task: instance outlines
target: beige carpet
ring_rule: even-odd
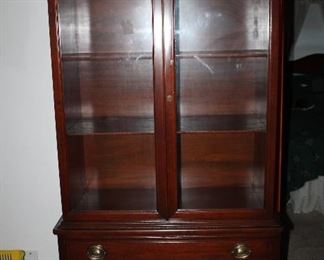
[[[288,260],[324,260],[324,215],[315,212],[308,214],[294,214],[288,211],[288,214],[294,226],[290,234],[289,246],[288,255]]]

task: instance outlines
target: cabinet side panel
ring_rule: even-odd
[[[48,0],[49,23],[50,27],[51,61],[52,59],[52,70],[53,86],[54,94],[55,116],[56,122],[57,140],[58,150],[59,168],[60,176],[61,196],[63,212],[63,216],[67,214],[70,208],[69,200],[68,198],[69,192],[69,188],[67,176],[68,168],[67,139],[65,133],[65,118],[63,102],[63,90],[62,83],[61,64],[60,41],[59,33],[58,14],[58,0]]]

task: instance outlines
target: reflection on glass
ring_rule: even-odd
[[[223,133],[207,133],[199,134],[194,133],[187,133],[179,134],[181,166],[181,208],[196,209],[239,208],[259,208],[263,206],[264,190],[263,192],[264,178],[264,133],[246,132],[239,132],[235,134]]]
[[[268,49],[268,19],[269,15],[268,8],[268,1],[262,0],[229,0],[225,1],[203,0],[176,0],[176,31],[178,36],[177,40],[178,48],[182,52],[202,52],[221,51],[262,50]]]
[[[101,52],[116,53],[151,52],[152,46],[152,6],[150,0],[108,0],[104,1],[100,0],[60,0],[61,9],[60,14],[62,49],[64,54],[73,53],[86,53]]]
[[[211,58],[202,58],[198,61],[194,58],[178,58],[177,60],[179,105],[178,106],[180,117],[178,121],[178,129],[183,132],[194,131],[199,131],[255,129],[265,130],[266,99],[267,61],[264,57],[252,58],[248,57],[242,58]]]
[[[232,0],[224,1],[202,0],[176,0],[175,4],[176,10],[176,61],[178,109],[178,151],[180,160],[179,167],[181,193],[180,198],[180,208],[189,209],[260,208],[264,206],[265,149],[266,113],[268,37],[268,1],[260,0]]]
[[[62,66],[64,93],[64,107],[66,119],[66,130],[68,145],[69,188],[72,194],[71,203],[73,209],[80,210],[155,210],[156,206],[154,142],[154,131],[152,39],[152,4],[150,0],[59,0],[60,14],[59,20],[62,55]]]
[[[67,130],[69,134],[85,133],[108,132],[140,132],[153,133],[154,129],[153,118],[153,90],[152,59],[129,60],[123,59],[105,59],[103,60],[89,60],[65,61],[63,66],[65,89],[65,108],[67,117]]]

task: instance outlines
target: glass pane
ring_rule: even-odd
[[[264,178],[264,141],[265,135],[261,132],[238,132],[234,134],[225,132],[219,133],[202,133],[198,134],[194,132],[179,134],[179,138],[181,147],[181,186],[182,190],[181,195],[181,207],[189,209],[238,208],[259,208],[263,206],[264,190],[263,192]]]
[[[69,170],[69,180],[72,208],[78,210],[156,210],[154,136],[153,72],[152,49],[152,5],[150,0],[59,0],[63,85],[64,89],[64,107],[66,118],[66,131],[68,140]]]
[[[60,0],[60,26],[61,30],[60,35],[62,40],[61,45],[63,53],[96,53],[101,52],[116,53],[151,52],[152,48],[152,11],[151,0]]]
[[[238,130],[265,130],[266,99],[267,59],[263,57],[211,58],[184,58],[178,57],[177,61],[178,71],[178,82],[179,104],[178,108],[180,116],[178,123],[179,130],[184,132],[197,131]]]
[[[108,60],[81,60],[77,61],[63,61],[63,72],[65,103],[65,109],[67,116],[67,130],[69,134],[83,133],[114,132],[140,132],[153,133],[154,129],[153,118],[153,90],[152,59],[126,60],[128,59]]]
[[[267,0],[228,0],[224,1],[204,0],[176,0],[176,63],[178,110],[178,152],[180,160],[179,166],[180,208],[187,209],[260,208],[264,207],[265,153],[268,62],[269,7]]]
[[[178,27],[176,32],[178,36],[177,42],[178,48],[181,53],[186,52],[198,52],[223,51],[264,50],[268,48],[268,31],[269,15],[268,0],[225,0],[221,1],[217,0],[176,0],[176,26]]]

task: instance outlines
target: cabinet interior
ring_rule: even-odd
[[[225,1],[201,0],[176,0],[174,4],[174,41],[177,141],[178,207],[185,209],[264,208],[264,197],[267,102],[268,64],[268,32],[269,8],[267,0]],[[64,92],[64,105],[70,174],[71,204],[78,210],[156,210],[156,168],[155,147],[156,143],[154,95],[154,50],[152,4],[150,0],[121,1],[117,0],[102,1],[98,0],[60,0],[60,9],[62,69]]]

